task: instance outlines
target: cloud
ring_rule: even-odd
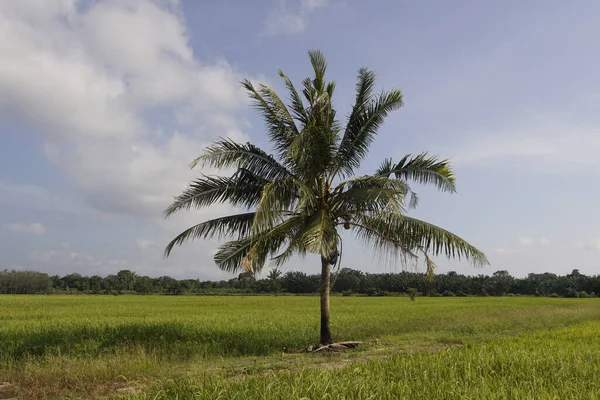
[[[549,246],[551,243],[549,239],[543,236],[538,239],[536,239],[529,237],[526,236],[518,238],[521,245],[529,247],[533,246],[537,244],[544,246]]]
[[[56,250],[36,250],[29,255],[32,260],[39,261],[45,263],[67,265],[75,265],[98,266],[102,265],[103,263],[97,260],[90,254],[81,252],[68,252]]]
[[[262,34],[269,36],[278,35],[290,35],[302,33],[306,29],[308,22],[311,13],[320,8],[326,7],[330,0],[300,0],[299,5],[292,6],[289,1],[281,0],[276,8],[269,14],[264,23]]]
[[[37,250],[30,253],[30,259],[46,263],[51,263],[59,261],[63,257],[63,253],[56,251],[52,250],[46,251],[41,251]]]
[[[0,203],[44,209],[77,210],[79,220],[107,221],[128,220],[134,229],[145,229],[131,237],[132,245],[144,248],[161,247],[190,224],[230,212],[231,208],[224,205],[174,216],[167,221],[162,220],[162,211],[200,172],[189,170],[188,165],[208,143],[220,136],[240,141],[249,140],[243,131],[248,125],[245,117],[248,101],[239,83],[246,75],[222,59],[201,60],[194,54],[178,1],[166,0],[67,0],[45,1],[38,0],[29,2],[0,1],[0,54],[4,55],[0,68],[0,115],[18,119],[42,137],[44,155],[73,185],[78,195],[60,193],[56,195],[47,189],[31,185],[17,185],[0,182]],[[190,249],[180,249],[167,261],[153,252],[143,252],[135,262],[136,271],[154,275],[168,273],[178,276],[202,273],[202,268],[218,273],[209,253],[216,243],[212,241],[198,243]],[[66,273],[80,268],[97,273],[113,272],[127,263],[122,255],[112,255],[105,260],[99,260],[90,254],[59,245],[57,250],[40,250],[29,253],[30,259]],[[321,6],[319,0],[302,3],[301,9],[309,12]],[[155,229],[152,241],[143,238],[147,229]],[[208,175],[215,171],[203,170]],[[61,239],[76,242],[66,237]]]
[[[16,233],[19,233],[39,236],[43,235],[47,229],[43,224],[39,223],[26,224],[22,223],[14,223],[8,225],[8,229]]]
[[[532,238],[528,237],[520,237],[519,240],[520,243],[525,246],[531,246],[534,244],[534,240]]]
[[[188,170],[187,165],[215,136],[228,136],[240,140],[245,138],[235,113],[248,104],[238,82],[243,76],[222,59],[204,63],[196,58],[188,42],[187,28],[179,17],[176,3],[145,0],[105,0],[83,5],[78,1],[29,2],[26,7],[20,2],[0,2],[0,51],[6,61],[0,64],[0,112],[14,115],[39,128],[45,139],[44,150],[47,158],[75,182],[88,204],[104,213],[118,213],[159,219],[161,211],[170,201],[197,174]]]
[[[123,268],[129,264],[128,260],[116,259],[106,261],[100,260],[88,253],[83,252],[55,250],[37,250],[29,253],[29,258],[35,261],[60,267],[64,267],[69,268],[64,272],[68,273],[72,272],[83,267],[88,275],[99,272],[110,272],[115,271],[115,267]]]
[[[59,204],[59,199],[46,189],[36,185],[16,184],[9,184],[4,182],[0,182],[0,204],[5,204],[14,205],[16,204],[32,208],[41,209],[46,209],[53,208]]]
[[[455,165],[464,165],[469,166],[502,164],[509,161],[515,163],[521,167],[525,166],[530,170],[546,173],[557,173],[582,172],[600,174],[600,159],[597,155],[600,151],[600,137],[597,133],[597,127],[587,127],[568,120],[558,120],[554,117],[546,116],[530,116],[527,120],[516,126],[502,128],[496,131],[465,136],[465,140],[456,145],[452,159]]]
[[[157,247],[156,243],[154,241],[143,239],[137,239],[137,243],[138,247],[142,249],[155,248]]]
[[[501,255],[506,254],[513,253],[515,250],[511,248],[497,248],[492,251]]]
[[[595,251],[600,251],[600,240],[594,240],[584,244],[576,244],[575,247],[582,248],[586,250]]]

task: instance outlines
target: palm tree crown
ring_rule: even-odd
[[[284,72],[278,71],[289,92],[290,102],[289,108],[273,90],[263,85],[256,88],[247,80],[242,83],[265,120],[275,156],[249,143],[239,144],[225,138],[214,142],[190,165],[237,169],[232,176],[203,176],[193,182],[165,211],[166,217],[182,209],[199,208],[224,202],[254,210],[203,222],[188,229],[172,240],[164,250],[167,257],[175,246],[192,239],[215,236],[234,238],[221,246],[214,259],[221,269],[232,272],[242,269],[258,272],[270,257],[278,266],[295,254],[316,253],[327,259],[336,258],[340,244],[339,226],[353,230],[358,238],[380,250],[392,253],[412,256],[418,254],[470,259],[476,265],[487,264],[484,254],[454,234],[430,224],[407,216],[405,210],[416,206],[418,198],[408,185],[409,181],[433,185],[445,192],[455,192],[455,178],[448,161],[422,154],[405,156],[397,162],[387,158],[373,175],[354,176],[385,118],[403,105],[401,90],[394,90],[374,95],[375,73],[365,68],[360,69],[357,77],[355,102],[344,126],[340,123],[332,106],[335,83],[325,81],[326,61],[320,51],[309,51],[314,77],[303,80],[302,97]]]
[[[408,183],[432,184],[442,191],[455,192],[455,178],[448,161],[422,154],[405,156],[396,162],[387,158],[373,174],[354,176],[385,118],[403,105],[401,90],[393,90],[374,93],[375,73],[365,68],[358,71],[355,102],[343,126],[332,104],[335,82],[325,81],[326,61],[320,51],[310,51],[309,56],[315,77],[303,79],[300,93],[283,72],[278,71],[289,93],[289,106],[269,87],[262,85],[255,87],[248,79],[242,83],[265,122],[273,151],[272,155],[250,143],[241,144],[227,139],[218,140],[204,150],[203,154],[191,163],[191,167],[236,168],[232,176],[203,176],[194,181],[164,212],[167,217],[176,212],[226,202],[250,211],[206,221],[191,227],[173,239],[164,250],[167,257],[174,247],[189,240],[217,236],[231,239],[220,247],[214,258],[219,268],[231,272],[242,270],[259,272],[270,258],[278,266],[295,254],[316,253],[322,257],[322,328],[321,343],[330,342],[329,327],[329,270],[338,259],[341,239],[337,230],[341,227],[353,231],[358,239],[387,254],[414,257],[423,253],[430,273],[434,266],[429,256],[444,255],[451,258],[467,258],[477,265],[487,264],[487,259],[483,253],[459,237],[441,228],[406,215],[407,209],[417,206],[418,198]]]

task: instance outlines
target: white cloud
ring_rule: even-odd
[[[547,237],[543,236],[538,239],[537,240],[531,237],[525,236],[524,237],[520,237],[519,240],[520,244],[524,246],[530,247],[535,245],[538,244],[542,246],[548,246],[552,243],[551,242]]]
[[[285,34],[289,35],[298,34],[304,31],[307,26],[309,17],[311,13],[320,8],[326,7],[330,0],[300,0],[299,5],[293,5],[289,2],[285,0],[281,0],[278,5],[268,16],[264,23],[263,30],[263,34],[271,36],[276,35]]]
[[[302,9],[309,11],[311,11],[326,6],[329,2],[329,0],[301,0],[301,5]]]
[[[84,253],[71,252],[70,254],[69,252],[69,258],[75,263],[92,263],[94,262],[94,258],[92,255]]]
[[[199,61],[189,43],[188,32],[177,0],[102,0],[91,2],[73,0],[33,1],[0,1],[0,51],[3,61],[0,65],[0,113],[16,117],[43,135],[45,156],[78,188],[86,203],[100,213],[86,216],[102,222],[115,215],[156,227],[156,243],[131,241],[141,247],[163,246],[184,227],[230,210],[226,205],[176,216],[168,221],[162,221],[162,211],[200,172],[189,170],[188,165],[201,151],[205,145],[220,135],[248,141],[242,130],[247,124],[243,117],[248,101],[239,84],[244,75],[223,60]],[[135,267],[155,274],[174,273],[205,267],[217,271],[204,242],[192,251],[180,250],[173,259],[165,260],[155,254],[145,255]],[[111,271],[121,266],[116,260],[103,261],[66,246],[60,250],[35,251],[30,254],[31,259],[70,270],[91,266],[96,272]],[[61,193],[60,198],[40,187],[0,183],[0,203],[30,204],[42,208],[71,208],[67,196]],[[313,10],[321,4],[312,0],[301,6],[304,10]]]
[[[584,127],[568,121],[561,121],[549,116],[534,116],[519,125],[505,128],[499,131],[467,135],[465,141],[457,145],[452,160],[455,165],[481,165],[508,162],[520,162],[529,169],[547,173],[584,172],[600,173],[600,159],[597,155],[600,151],[600,138],[595,127]]]
[[[157,247],[156,243],[154,241],[143,239],[137,239],[137,243],[138,247],[142,249],[155,248]]]
[[[106,261],[100,260],[88,253],[83,252],[54,250],[35,250],[28,255],[30,259],[62,268],[67,268],[62,273],[81,272],[90,275],[102,271],[114,271],[116,267],[122,268],[129,264],[127,260],[115,259]]]
[[[59,204],[59,199],[47,190],[39,186],[33,185],[15,184],[11,184],[0,182],[0,204],[8,204],[12,205],[17,204],[31,208],[44,209],[53,208]]]
[[[234,112],[248,104],[238,82],[243,77],[223,60],[207,63],[197,61],[188,42],[187,30],[172,3],[143,0],[103,0],[82,8],[80,2],[63,0],[52,2],[37,1],[23,6],[21,2],[0,2],[0,53],[5,61],[0,64],[0,111],[8,112],[38,126],[46,138],[45,152],[49,160],[58,166],[76,183],[92,206],[106,213],[124,213],[148,217],[159,217],[162,210],[196,173],[188,171],[187,165],[215,135],[243,139]],[[177,130],[180,115],[188,115],[185,131]]]
[[[14,223],[8,225],[8,229],[16,233],[19,233],[39,236],[44,234],[47,229],[43,224],[39,223],[26,224],[22,223]]]
[[[493,250],[494,252],[502,255],[505,254],[513,253],[515,250],[511,248],[497,248]]]
[[[89,266],[98,266],[102,265],[102,262],[98,261],[90,254],[81,252],[67,252],[55,250],[47,250],[43,251],[37,250],[30,253],[30,259],[46,263],[76,266],[80,265]]]
[[[39,261],[46,263],[52,263],[57,261],[62,258],[63,258],[63,253],[56,251],[52,250],[48,251],[41,251],[35,250],[37,251],[33,251],[30,255],[30,258],[34,260]]]
[[[595,251],[600,251],[600,240],[594,240],[584,244],[576,245],[576,247],[585,248],[583,249]]]
[[[534,240],[532,238],[528,237],[520,237],[519,240],[520,243],[525,246],[531,246],[534,244]]]

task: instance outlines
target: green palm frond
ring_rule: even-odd
[[[204,152],[190,164],[190,169],[197,166],[206,167],[213,167],[221,169],[233,167],[243,168],[262,178],[267,180],[278,179],[293,175],[273,157],[262,150],[260,148],[249,143],[241,144],[235,142],[230,139],[219,139],[204,149]]]
[[[444,229],[432,224],[417,219],[404,216],[402,219],[402,235],[413,238],[418,241],[420,241],[420,245],[424,252],[437,256],[443,256],[454,259],[467,259],[477,266],[482,266],[490,264],[485,254],[458,236]]]
[[[382,231],[388,232],[390,236],[402,243],[408,248],[414,251],[421,251],[434,256],[444,256],[451,259],[465,259],[470,260],[475,266],[483,266],[489,264],[485,254],[458,236],[446,230],[432,224],[414,218],[394,213],[384,212],[379,214],[369,215],[362,215],[359,220],[361,224],[367,224],[379,226]]]
[[[333,195],[331,200],[333,212],[338,211],[351,213],[387,210],[394,210],[399,213],[404,211],[404,206],[406,195],[410,188],[402,181],[380,176],[359,176],[343,182],[339,183],[333,191]]]
[[[192,182],[186,190],[180,195],[175,198],[173,202],[164,212],[165,218],[180,210],[189,210],[193,208],[197,209],[220,203],[228,203],[234,206],[238,206],[251,207],[257,204],[260,199],[262,190],[267,181],[259,177],[244,169],[239,169],[232,177],[220,177],[204,176]]]
[[[336,140],[337,134],[335,127],[318,121],[329,118],[328,116],[320,117],[316,114],[320,112],[327,113],[327,110],[318,110],[318,103],[316,108],[311,111],[311,120],[304,128],[290,146],[288,153],[289,157],[294,161],[296,174],[307,180],[311,180],[320,175],[327,169],[332,162],[336,150],[337,144]]]
[[[295,255],[302,257],[306,256],[307,250],[300,245],[301,231],[294,236],[295,237],[290,238],[290,241],[285,250],[278,255],[272,258],[273,263],[277,266],[280,266],[284,264],[288,261]]]
[[[326,60],[324,56],[321,51],[317,50],[310,50],[308,53],[311,64],[313,68],[314,73],[314,77],[312,81],[312,86],[318,93],[322,93],[326,91],[326,87],[325,76],[327,65]]]
[[[386,176],[395,175],[398,179],[409,180],[422,184],[433,184],[441,190],[448,192],[456,192],[455,177],[451,168],[449,160],[441,160],[436,156],[429,156],[426,152],[415,156],[409,154],[403,157],[398,163],[394,164],[391,159],[386,159],[376,172],[377,175]]]
[[[412,190],[409,185],[408,190],[408,199],[409,197],[408,206],[409,209],[416,209],[419,203],[419,197],[417,193]]]
[[[252,242],[250,238],[246,237],[241,239],[229,241],[221,245],[214,257],[214,261],[221,270],[228,272],[234,273],[242,269],[242,262],[249,252],[252,246]]]
[[[283,73],[280,69],[278,72],[280,76],[283,80],[287,89],[288,89],[290,96],[291,104],[291,109],[296,119],[303,125],[307,123],[309,117],[306,111],[302,100],[291,80]]]
[[[302,81],[302,84],[303,88],[302,92],[309,105],[310,106],[306,109],[308,110],[312,107],[316,97],[317,93],[317,92],[313,85],[313,81],[309,78],[307,78]],[[310,117],[309,120],[307,121],[310,121]]]
[[[298,226],[302,221],[301,217],[296,216],[288,219],[264,231],[249,235],[240,239],[227,242],[220,247],[214,257],[217,266],[224,271],[235,272],[243,268],[253,272],[259,272],[263,267],[267,258],[271,255],[276,254],[280,247],[295,233]]]
[[[169,256],[172,250],[175,245],[181,245],[189,240],[204,239],[215,236],[219,238],[230,236],[237,236],[241,237],[247,235],[250,231],[255,214],[254,212],[246,213],[228,216],[210,220],[204,222],[191,227],[180,234],[171,241],[165,249],[164,253],[165,257]]]
[[[399,258],[404,261],[413,260],[417,260],[417,255],[404,243],[397,238],[394,233],[390,231],[388,224],[380,224],[378,220],[360,218],[360,223],[354,222],[348,223],[355,234],[358,240],[368,247],[370,247],[375,254],[382,258],[395,259]]]
[[[345,164],[345,160],[349,158],[354,149],[355,134],[361,130],[359,125],[362,120],[365,113],[373,100],[373,90],[376,76],[374,72],[362,67],[358,72],[356,87],[356,98],[347,122],[346,131],[342,139],[339,147],[337,156],[340,166]]]
[[[282,160],[286,162],[286,155],[288,147],[299,133],[299,131],[289,111],[285,105],[277,95],[269,88],[262,84],[257,91],[249,80],[244,80],[242,84],[248,93],[249,97],[254,100],[253,105],[261,114],[266,124],[272,144],[277,151]]]
[[[362,160],[367,154],[370,146],[374,140],[376,134],[390,112],[400,108],[403,104],[403,97],[400,90],[393,90],[388,92],[383,92],[375,98],[370,100],[359,99],[361,93],[357,93],[357,100],[364,101],[368,101],[368,104],[354,104],[358,109],[352,111],[344,133],[336,158],[336,169],[335,173],[341,172],[346,175],[352,174],[355,169],[359,167]],[[369,79],[367,75],[364,79]]]
[[[327,210],[318,210],[315,214],[310,217],[305,226],[302,234],[299,240],[299,246],[313,253],[327,256],[337,249],[339,238],[335,221],[334,220]]]
[[[301,213],[304,209],[313,209],[316,205],[317,199],[315,194],[310,187],[306,185],[301,181],[291,177],[273,181],[268,183],[264,186],[260,200],[256,207],[256,216],[253,225],[252,231],[257,232],[262,231],[271,227],[283,218],[296,210]]]

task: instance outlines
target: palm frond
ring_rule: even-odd
[[[278,255],[272,258],[272,260],[275,266],[280,266],[284,264],[291,259],[292,256],[297,255],[301,257],[305,256],[307,252],[305,248],[304,250],[299,244],[299,236],[291,237],[290,241],[285,250]]]
[[[235,206],[240,206],[251,207],[257,204],[260,199],[262,190],[267,181],[253,174],[249,171],[240,168],[232,177],[220,177],[204,176],[192,182],[186,190],[180,195],[175,198],[173,202],[164,212],[164,216],[167,217],[180,210],[189,210],[193,208],[197,209],[209,206],[213,204],[226,202]]]
[[[172,250],[175,245],[181,245],[189,240],[204,239],[215,236],[219,238],[230,236],[246,236],[250,231],[255,214],[253,211],[249,213],[237,214],[206,221],[191,227],[184,231],[172,240],[166,247],[164,251],[165,258],[169,257]]]
[[[405,183],[401,181],[380,176],[359,176],[340,183],[337,186],[334,190],[331,202],[333,211],[338,211],[351,213],[355,213],[386,210],[400,212],[404,211],[404,206],[406,194],[410,189]]]
[[[269,155],[258,147],[250,143],[240,144],[235,142],[230,139],[219,139],[204,149],[203,154],[190,163],[190,169],[197,166],[206,167],[213,167],[221,169],[232,167],[243,168],[250,171],[254,174],[267,180],[280,179],[293,174],[277,161],[273,156]]]
[[[249,236],[241,239],[229,241],[221,245],[214,257],[214,261],[220,269],[229,272],[234,273],[242,269],[242,262],[249,252],[252,245],[252,242]]]
[[[316,90],[313,85],[313,81],[309,78],[305,78],[302,82],[303,89],[302,92],[309,105],[309,109],[312,108],[313,104],[315,100],[317,91]]]
[[[358,73],[356,87],[356,98],[347,122],[346,132],[343,137],[340,144],[337,157],[340,164],[344,158],[348,157],[352,152],[354,145],[355,134],[360,130],[359,124],[363,116],[373,99],[373,89],[375,82],[375,73],[365,68],[361,68]]]
[[[358,222],[351,222],[349,223],[358,240],[367,246],[371,247],[373,253],[381,258],[388,259],[399,259],[405,263],[409,260],[417,260],[417,255],[407,245],[398,240],[394,233],[390,232],[386,224],[382,224],[377,220],[361,218]]]
[[[230,272],[236,272],[243,268],[255,272],[259,272],[263,267],[269,255],[274,255],[285,242],[290,237],[294,234],[298,224],[302,221],[301,217],[295,216],[288,219],[264,231],[249,235],[241,239],[230,241],[222,245],[217,252],[214,257],[216,263],[220,269]]]
[[[248,93],[249,97],[254,100],[254,106],[262,115],[267,127],[271,141],[282,159],[285,163],[285,155],[290,144],[298,134],[299,132],[294,120],[284,104],[274,91],[262,84],[257,91],[249,80],[244,80],[242,84]]]
[[[469,260],[476,266],[483,266],[489,264],[485,254],[458,236],[446,230],[432,224],[417,219],[394,213],[384,212],[379,214],[369,215],[363,215],[360,221],[361,224],[367,223],[380,226],[383,231],[389,232],[389,235],[397,240],[407,247],[416,251],[421,251],[434,256],[446,256],[447,258],[460,260],[465,259]]]
[[[336,132],[331,130],[332,126],[327,124],[320,123],[318,118],[314,115],[318,113],[317,109],[311,109],[312,116],[310,121],[303,129],[290,146],[288,154],[290,158],[295,166],[294,173],[300,177],[307,181],[311,181],[326,170],[331,163],[335,154],[336,144]],[[330,117],[324,116],[325,119]],[[317,103],[317,107],[321,106]]]
[[[291,105],[291,109],[296,119],[302,124],[306,124],[308,120],[308,116],[304,107],[303,102],[295,87],[291,81],[283,72],[284,71],[279,70],[278,72],[280,76],[283,80],[289,92],[290,96]]]
[[[337,231],[336,224],[332,216],[326,210],[320,209],[308,219],[299,240],[300,246],[308,251],[327,257],[338,248],[339,237]]]
[[[403,216],[401,226],[403,236],[411,237],[415,240],[419,241],[422,249],[427,253],[436,256],[445,256],[449,258],[461,260],[462,258],[469,260],[476,266],[479,267],[490,264],[485,254],[458,236],[444,229],[432,224],[413,218]]]
[[[304,207],[313,207],[316,203],[316,197],[310,188],[300,181],[290,177],[270,182],[264,186],[260,200],[257,205],[256,210],[256,214],[252,229],[252,232],[259,232],[268,229],[279,222],[286,215],[294,210],[300,203]]]
[[[426,262],[426,275],[430,278],[432,278],[435,273],[435,268],[436,270],[437,266],[434,262],[427,254],[428,253],[424,253],[424,257]]]
[[[411,209],[416,209],[419,204],[419,195],[415,192],[407,185],[408,187],[408,208]]]
[[[272,260],[276,266],[281,266],[286,262],[294,255],[298,255],[303,258],[308,252],[308,250],[302,241],[303,235],[306,229],[306,223],[309,219],[304,219],[299,221],[299,222],[295,227],[292,233],[288,238],[286,247],[284,251],[277,255],[272,258]]]
[[[374,99],[369,100],[361,97],[371,97],[366,88],[365,94],[357,93],[357,99],[361,103],[354,105],[358,109],[352,111],[336,156],[336,167],[335,174],[341,172],[346,175],[350,175],[355,169],[359,167],[362,160],[366,155],[379,129],[385,120],[389,113],[399,108],[403,105],[402,94],[400,90],[394,90],[387,92],[383,92]],[[369,80],[369,74],[362,79]],[[368,82],[362,85],[369,86]],[[369,104],[363,104],[366,100]]]
[[[325,90],[325,74],[327,66],[326,60],[323,54],[320,50],[310,50],[308,53],[313,69],[315,75],[312,83],[312,87],[319,93],[323,93]]]
[[[391,160],[386,158],[375,174],[382,176],[389,176],[394,175],[397,179],[410,180],[422,184],[434,184],[438,189],[448,192],[456,192],[455,177],[451,168],[449,160],[441,160],[436,156],[429,156],[425,152],[415,156],[409,154],[403,157],[398,163],[393,164]]]

